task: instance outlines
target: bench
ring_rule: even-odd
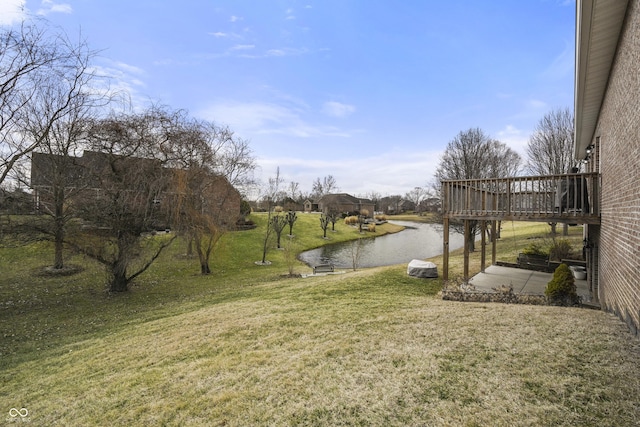
[[[314,274],[319,273],[325,273],[334,272],[334,266],[331,264],[322,264],[313,267],[313,272]]]
[[[549,258],[547,255],[525,254],[522,253],[518,254],[517,263],[518,267],[523,268],[536,270],[541,271],[548,271],[550,267],[549,262]]]

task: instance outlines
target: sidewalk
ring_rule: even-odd
[[[547,284],[552,278],[553,274],[523,269],[492,265],[486,268],[484,273],[479,273],[470,279],[469,283],[473,285],[479,291],[491,292],[493,288],[498,288],[503,285],[512,286],[514,294],[543,295]],[[588,284],[586,280],[576,280],[575,281],[578,295],[586,302],[591,301],[591,296]]]

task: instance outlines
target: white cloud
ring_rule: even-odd
[[[101,58],[101,64],[95,65],[91,70],[95,75],[99,77],[98,81],[105,82],[104,87],[97,89],[103,92],[107,92],[121,96],[128,100],[132,105],[136,109],[144,107],[148,102],[148,97],[140,91],[147,86],[144,80],[146,74],[144,70],[135,66],[121,62],[117,62],[107,59]]]
[[[356,111],[356,108],[352,105],[342,103],[333,101],[323,103],[322,112],[327,115],[334,117],[344,118],[350,115]]]
[[[565,41],[564,48],[553,60],[549,66],[542,72],[542,77],[551,80],[561,80],[569,76],[572,76],[574,72],[574,68],[575,52],[573,44]]]
[[[239,16],[232,15],[229,20],[231,22],[237,22],[243,20],[243,18],[241,17],[237,17]]]
[[[235,130],[240,129],[245,129],[253,131],[263,129],[297,120],[297,115],[292,111],[284,107],[275,104],[263,103],[222,103],[211,106],[202,113],[207,118],[217,122],[221,122],[230,126]]]
[[[310,191],[315,178],[331,174],[335,177],[340,190],[355,195],[363,195],[374,190],[384,195],[399,194],[404,194],[416,186],[429,187],[439,160],[440,153],[434,151],[414,152],[411,156],[407,156],[406,152],[390,151],[368,157],[346,158],[337,158],[329,160],[319,160],[311,158],[300,158],[291,156],[271,157],[264,157],[257,159],[262,171],[258,174],[264,182],[279,166],[282,178],[287,182],[292,181],[299,182],[302,191]]]
[[[303,48],[285,48],[283,49],[272,49],[267,51],[267,56],[287,56],[302,55],[307,53],[309,49]]]
[[[541,100],[533,99],[531,99],[527,101],[527,106],[531,108],[539,110],[544,109],[548,107],[547,103]]]
[[[231,50],[250,50],[255,48],[255,45],[243,44],[245,45],[236,45],[232,47],[231,46]]]
[[[232,129],[245,138],[262,135],[280,135],[284,137],[302,138],[323,137],[330,137],[347,138],[357,131],[341,129],[337,127],[313,123],[304,118],[308,112],[303,108],[264,102],[245,103],[223,102],[205,109],[198,115],[221,124],[229,125]]]
[[[524,162],[526,158],[526,149],[528,141],[529,135],[523,131],[519,129],[514,126],[509,124],[497,133],[497,139],[505,144],[522,156]]]
[[[27,10],[25,9],[26,0],[0,0],[0,25],[10,25],[21,21],[25,19]]]
[[[266,56],[284,56],[286,55],[286,51],[281,49],[271,49],[266,52]]]
[[[39,15],[48,15],[51,13],[64,13],[69,14],[73,12],[72,6],[67,3],[56,3],[52,0],[42,0],[40,9],[38,9],[36,13]]]

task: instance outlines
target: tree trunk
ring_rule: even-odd
[[[63,250],[64,247],[63,242],[63,234],[60,230],[56,230],[55,235],[55,240],[54,244],[55,248],[54,253],[54,266],[53,264],[54,269],[61,269],[64,267]]]
[[[479,226],[478,221],[474,220],[470,220],[469,223],[469,232],[468,236],[466,236],[468,242],[469,252],[475,252],[475,239],[478,229]]]
[[[549,224],[551,228],[551,235],[555,236],[557,234],[557,230],[556,229],[557,223],[553,222],[551,223],[549,223]]]
[[[131,238],[125,235],[120,235],[117,240],[117,252],[115,261],[111,265],[111,271],[112,279],[110,285],[110,292],[127,292],[129,280],[127,277],[127,269],[131,256],[132,243],[130,242]]]
[[[475,252],[475,235],[474,230],[476,230],[472,227],[470,227],[471,231],[467,237],[468,240],[469,252]]]
[[[188,241],[187,252],[186,254],[188,258],[193,256],[193,237],[190,237]]]
[[[202,243],[202,238],[204,237],[197,233],[194,237],[194,241],[199,260],[202,275],[206,275],[211,273],[209,265],[207,253],[203,252]]]
[[[208,261],[204,260],[205,261],[201,261],[201,274],[203,275],[207,275],[211,273],[210,267],[209,266]]]
[[[55,203],[54,214],[54,265],[54,269],[62,269],[64,266],[63,254],[64,228],[64,188],[55,190],[54,203]]]
[[[111,272],[112,274],[112,279],[110,285],[109,292],[126,292],[128,289],[128,280],[126,276],[126,264],[119,258],[112,266]]]

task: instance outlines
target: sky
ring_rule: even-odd
[[[556,108],[573,108],[574,78],[575,0],[189,0],[0,0],[0,25],[13,25],[28,15],[42,17],[65,31],[72,38],[82,36],[93,50],[99,51],[94,64],[113,78],[113,85],[128,91],[134,104],[142,107],[152,102],[188,111],[191,116],[229,126],[238,137],[248,140],[259,167],[256,176],[265,181],[279,170],[284,183],[297,182],[301,190],[310,193],[314,179],[333,175],[341,192],[363,197],[372,192],[382,195],[403,194],[418,186],[429,187],[447,143],[463,130],[478,127],[526,157],[525,146],[539,119]]]

